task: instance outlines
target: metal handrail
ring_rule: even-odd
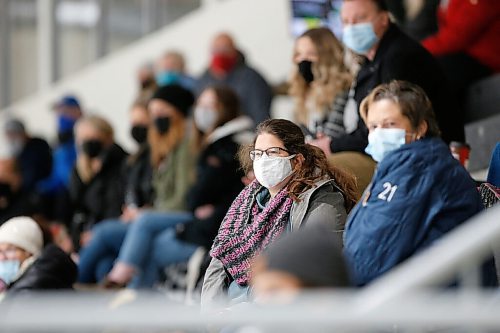
[[[462,276],[462,280],[473,281],[466,286],[477,287],[479,283],[479,266],[492,255],[492,250],[495,249],[495,244],[500,244],[500,205],[496,205],[472,218],[452,231],[429,248],[414,256],[370,284],[358,295],[360,305],[368,311],[410,292],[420,289],[434,286],[451,281],[457,275]]]

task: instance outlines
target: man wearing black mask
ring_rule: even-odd
[[[123,149],[114,142],[112,126],[104,119],[98,116],[88,116],[80,119],[75,126],[75,138],[77,149],[77,161],[71,177],[69,192],[74,214],[71,219],[71,228],[73,232],[74,245],[78,248],[81,239],[81,243],[85,243],[90,236],[90,228],[96,223],[104,219],[117,217],[121,214],[121,210],[124,200],[124,190],[122,172],[123,163],[127,155]]]

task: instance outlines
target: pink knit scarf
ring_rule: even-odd
[[[255,197],[262,187],[257,181],[254,181],[244,189],[233,202],[221,224],[218,234],[215,239],[210,253],[212,257],[220,260],[236,282],[241,285],[246,285],[249,280],[249,270],[252,259],[283,233],[287,225],[292,204],[292,200],[288,195],[288,191],[284,188],[271,200],[260,213]]]

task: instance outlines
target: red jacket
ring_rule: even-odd
[[[425,39],[422,43],[432,54],[437,56],[454,53],[463,52],[473,57],[496,72],[500,72],[500,0],[449,0],[447,7],[441,7],[438,13],[438,18],[439,30],[436,34]]]

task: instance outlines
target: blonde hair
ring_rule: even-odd
[[[83,124],[88,124],[102,134],[106,141],[110,142],[114,142],[114,131],[110,123],[104,118],[100,116],[96,115],[88,115],[83,117],[78,120],[75,126],[75,131],[78,131],[78,128]]]
[[[427,130],[424,136],[429,137],[440,137],[440,131],[431,102],[423,89],[417,85],[406,81],[394,80],[388,83],[381,84],[373,89],[368,96],[363,99],[360,106],[360,114],[366,125],[367,119],[369,109],[375,102],[386,99],[391,101],[399,107],[401,114],[409,120],[413,129],[417,131],[424,121],[427,125]]]
[[[306,107],[306,100],[311,97],[317,109],[323,112],[332,104],[337,94],[348,90],[354,78],[344,62],[345,51],[341,44],[330,30],[326,28],[315,28],[307,31],[298,38],[309,37],[317,51],[318,57],[318,61],[312,65],[312,69],[314,76],[314,80],[309,86],[301,75],[296,67],[295,67],[290,80],[289,94],[296,99],[296,103],[295,116],[296,120],[302,123],[307,123],[310,111]],[[295,58],[296,50],[293,54]]]

